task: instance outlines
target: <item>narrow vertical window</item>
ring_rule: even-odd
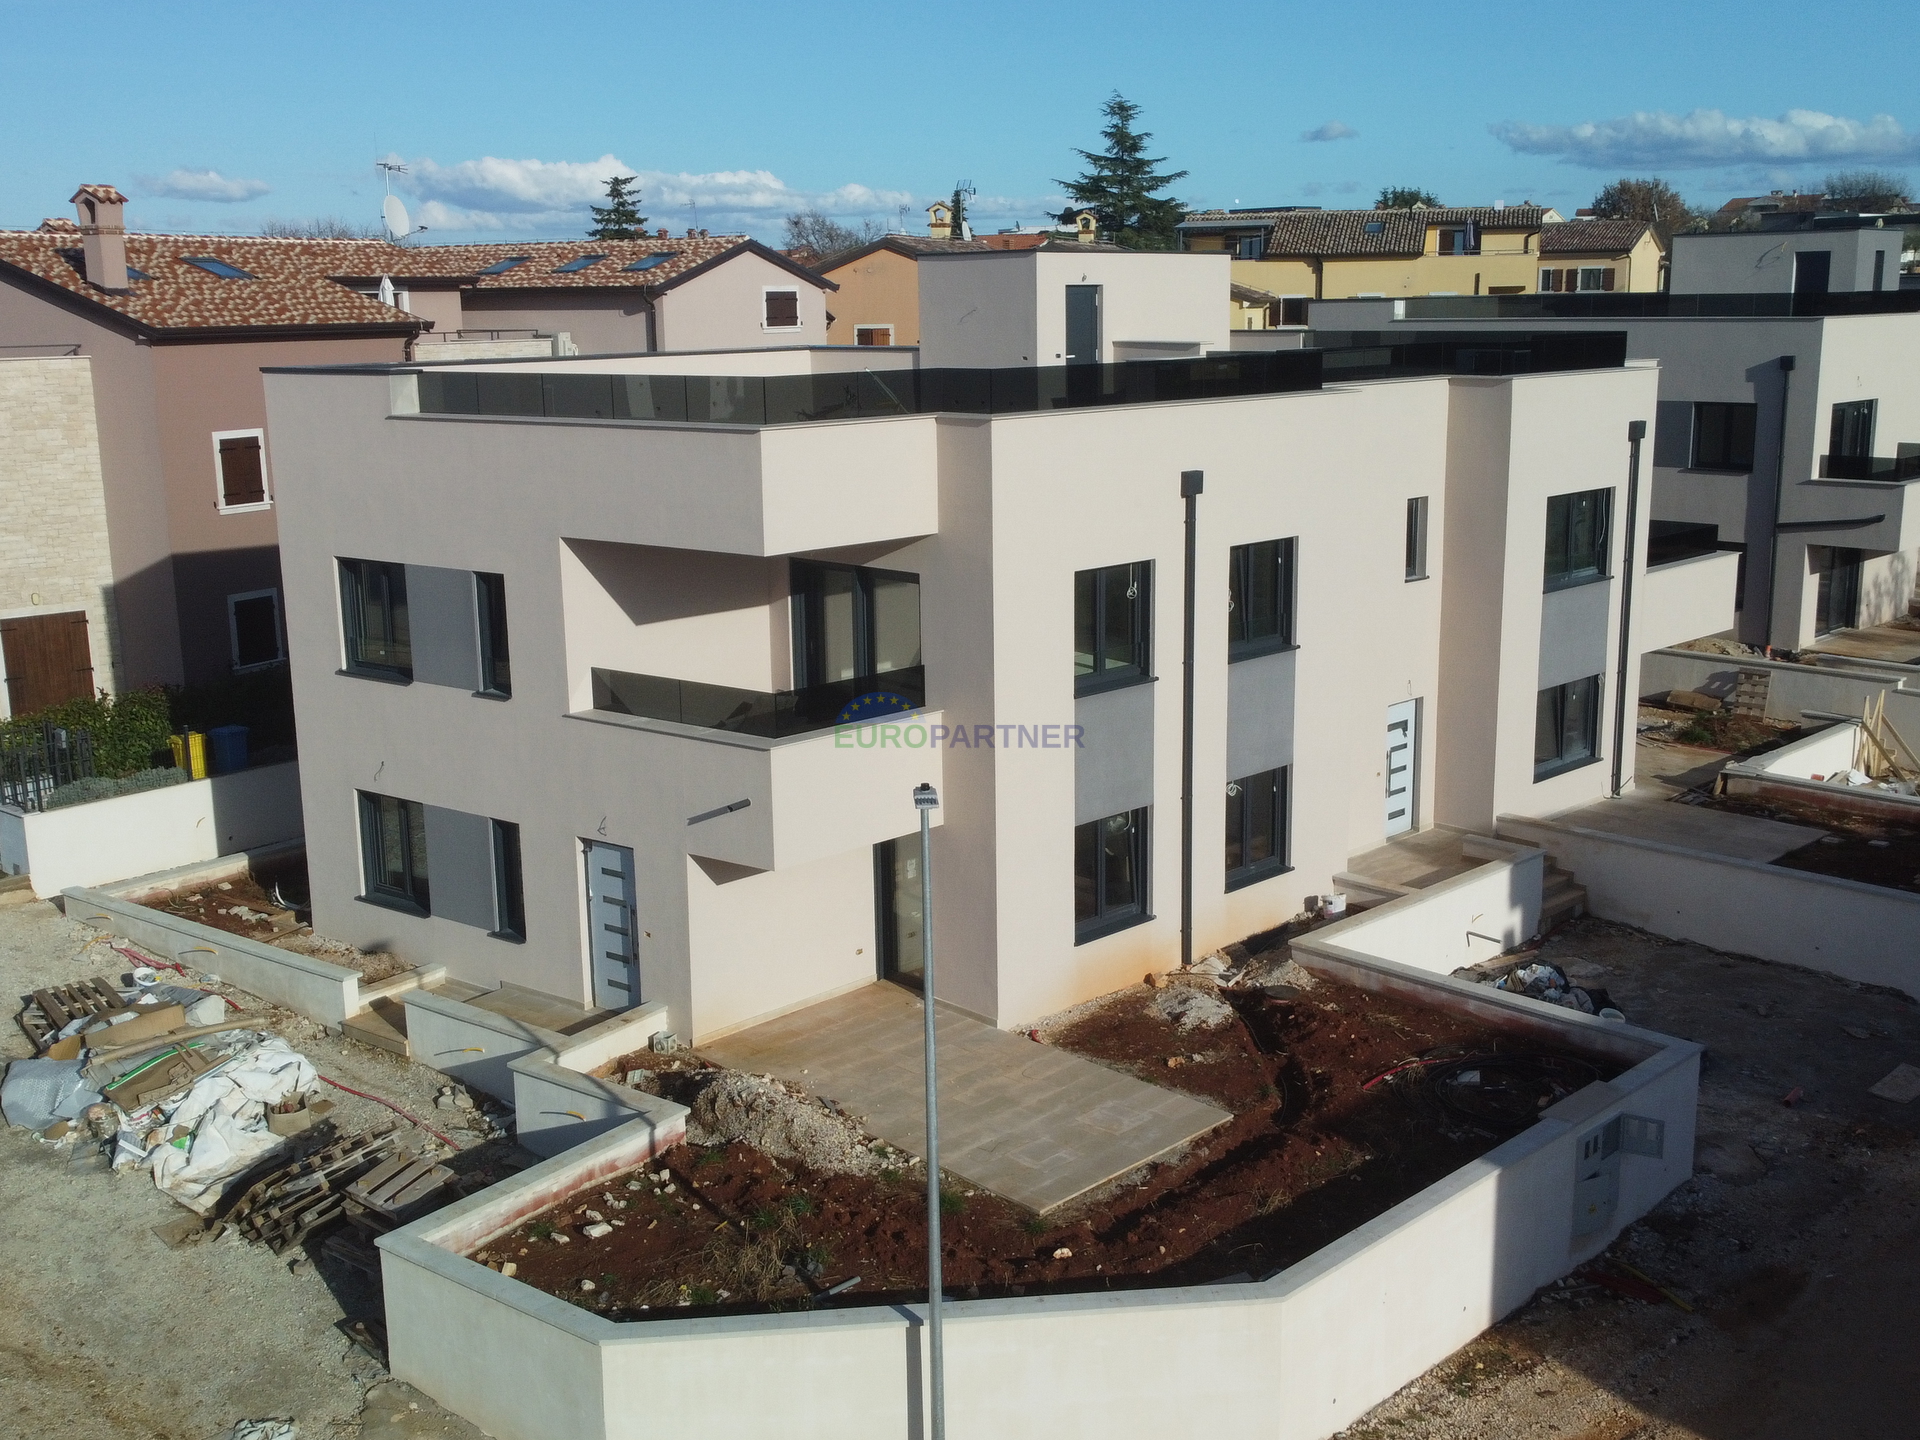
[[[1601,679],[1596,675],[1537,692],[1534,779],[1538,781],[1597,759]]]
[[[1146,893],[1148,809],[1142,808],[1079,825],[1075,830],[1075,944],[1084,943],[1148,919]]]
[[[511,669],[504,578],[501,574],[475,572],[477,618],[480,643],[481,680],[481,693],[505,697],[511,696]]]
[[[1229,558],[1229,661],[1291,647],[1296,643],[1295,619],[1297,538],[1289,538],[1232,547]]]
[[[346,671],[412,680],[412,658],[405,567],[399,564],[342,558],[339,563]]]
[[[1871,400],[1836,403],[1832,409],[1829,453],[1835,456],[1853,458],[1869,458],[1873,452],[1876,402]]]
[[[430,913],[427,845],[424,807],[420,803],[361,791],[359,799],[363,861],[363,898],[423,914]]]
[[[1136,682],[1150,675],[1151,563],[1143,562],[1077,572],[1075,578],[1075,662],[1076,694],[1085,694]]]
[[[1226,887],[1230,892],[1288,870],[1289,767],[1281,767],[1230,781],[1226,793],[1225,853]]]
[[[1406,504],[1405,558],[1405,579],[1409,581],[1427,578],[1428,515],[1429,497],[1410,497]]]
[[[496,926],[492,933],[498,938],[524,941],[526,933],[522,874],[520,828],[516,823],[495,819],[490,822],[493,854]]]
[[[249,671],[280,663],[285,657],[282,636],[278,590],[269,589],[228,596],[228,608],[233,669],[237,672]]]

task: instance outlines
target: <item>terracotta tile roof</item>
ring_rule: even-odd
[[[1205,229],[1266,227],[1265,255],[1269,256],[1335,257],[1356,256],[1414,256],[1424,253],[1427,226],[1475,224],[1484,231],[1538,230],[1553,212],[1546,207],[1530,206],[1453,207],[1412,210],[1299,210],[1194,212],[1186,216],[1182,226]],[[1370,224],[1381,228],[1369,232]]]
[[[1276,302],[1280,297],[1263,290],[1233,281],[1230,285],[1230,296],[1232,300],[1244,304],[1270,304]]]
[[[832,284],[744,236],[655,237],[629,241],[546,241],[410,247],[383,240],[305,240],[257,237],[128,234],[127,264],[148,278],[133,280],[127,294],[108,294],[86,283],[78,228],[49,221],[36,231],[0,231],[0,271],[23,272],[156,331],[246,328],[423,327],[423,321],[356,292],[354,283],[369,287],[388,275],[402,290],[415,283],[477,289],[663,290],[742,248],[759,254],[826,288]],[[209,256],[245,271],[252,279],[221,278],[185,261],[188,256]],[[578,269],[561,268],[593,255],[606,257]],[[507,261],[519,261],[496,274],[481,273]],[[627,268],[663,256],[640,269]]]
[[[1647,222],[1630,219],[1588,218],[1547,225],[1541,228],[1539,249],[1542,255],[1569,254],[1623,254],[1632,249],[1649,229]]]
[[[92,199],[100,203],[124,205],[129,203],[128,198],[110,184],[82,184],[69,200],[76,201],[84,197]]]

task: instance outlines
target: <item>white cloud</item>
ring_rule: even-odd
[[[212,169],[196,170],[176,168],[163,177],[136,176],[137,185],[148,196],[219,203],[240,203],[269,194],[271,187],[263,181],[229,178]]]
[[[1359,137],[1359,132],[1345,123],[1335,120],[1330,120],[1315,128],[1302,132],[1300,139],[1304,142],[1329,142]]]
[[[1877,162],[1910,163],[1920,159],[1920,135],[1909,134],[1892,116],[1881,114],[1866,122],[1809,110],[1791,110],[1778,119],[1730,117],[1718,110],[1699,109],[1683,116],[1660,112],[1640,112],[1604,121],[1558,126],[1506,122],[1490,127],[1493,135],[1516,152],[1560,157],[1566,163],[1604,169],[1627,166],[1702,167],[1727,164],[1774,164],[1802,162]]]

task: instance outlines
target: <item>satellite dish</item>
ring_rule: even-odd
[[[390,240],[398,241],[408,236],[411,232],[410,216],[400,198],[388,194],[383,201],[383,220]]]

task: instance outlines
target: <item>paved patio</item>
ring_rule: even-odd
[[[1817,828],[1776,821],[1668,800],[1666,790],[1633,790],[1617,799],[1605,799],[1550,817],[1557,821],[1593,830],[1692,849],[1726,857],[1766,863],[1821,839],[1827,832]]]
[[[937,1014],[942,1169],[1039,1213],[1054,1208],[1227,1120],[1229,1113],[1181,1093],[1155,1086],[1061,1050],[942,1009]],[[843,1107],[872,1133],[912,1154],[925,1156],[922,1012],[919,997],[890,984],[877,983],[699,1047],[704,1057],[731,1068],[772,1075]]]
[[[1807,649],[1841,656],[1906,664],[1920,663],[1920,630],[1909,623],[1890,622],[1879,626],[1836,631],[1815,640]]]

